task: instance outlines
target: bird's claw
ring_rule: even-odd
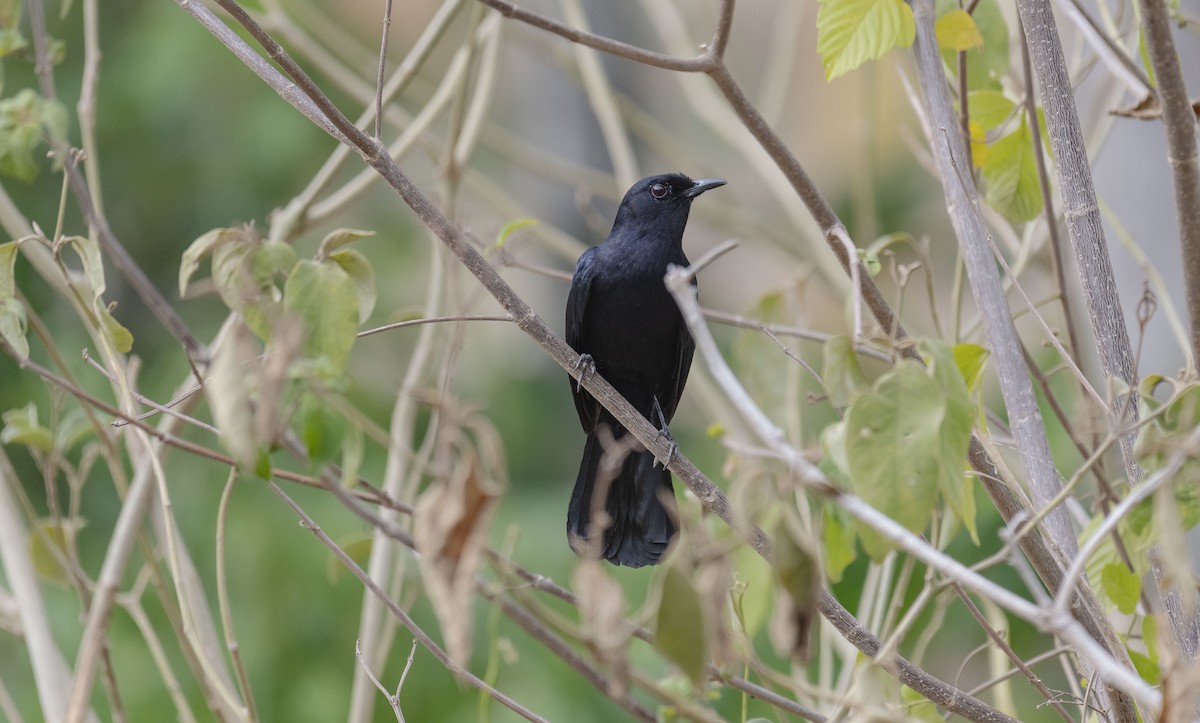
[[[667,424],[664,414],[656,396],[653,399],[654,410],[658,417],[660,425],[655,441],[665,436],[670,444],[665,461],[660,462],[657,457],[652,465],[652,469],[661,464],[662,469],[666,469],[678,454],[678,446],[674,441]]]
[[[671,438],[669,433],[664,430],[660,430],[660,432],[656,439],[664,434],[666,435],[670,443],[665,461],[661,461],[656,457],[652,465],[652,469],[657,468],[660,464],[662,469],[666,470],[678,454],[678,446]]]
[[[575,370],[580,372],[579,376],[576,381],[576,393],[581,392],[583,382],[596,373],[596,366],[593,357],[589,354],[585,353],[580,355],[579,359],[575,366]]]

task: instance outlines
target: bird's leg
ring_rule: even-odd
[[[661,463],[664,471],[674,459],[678,451],[678,447],[670,433],[664,414],[656,395],[652,397],[654,410],[658,418],[660,425],[658,433],[655,439],[665,436],[670,444],[666,461]],[[652,468],[659,464],[659,460],[656,458]]]
[[[577,393],[581,391],[582,385],[585,380],[596,373],[596,366],[593,357],[589,354],[585,353],[580,356],[575,368],[576,371],[580,371],[580,375],[577,379],[576,390]]]

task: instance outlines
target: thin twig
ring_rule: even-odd
[[[268,486],[299,518],[303,527],[314,535],[338,560],[348,570],[375,596],[379,599],[406,628],[432,653],[445,668],[457,677],[486,692],[506,707],[530,721],[548,721],[522,705],[504,693],[492,687],[469,671],[460,666],[424,632],[401,607],[392,600],[341,547],[337,545],[303,509],[274,482],[268,482]]]
[[[233,629],[233,620],[229,603],[225,548],[228,512],[238,475],[237,469],[231,466],[218,508],[216,543],[216,563],[218,606],[225,641],[237,678],[238,688],[245,706],[246,720],[251,721],[258,721],[258,716],[249,679]]]
[[[361,649],[361,640],[355,640],[355,656],[361,668],[379,691],[387,700],[399,722],[404,723],[405,720],[399,702],[399,692],[404,680],[412,663],[418,641],[414,636],[412,646],[406,667],[398,685],[396,694],[392,694],[385,688],[372,671]]]
[[[961,586],[954,584],[953,589],[975,619],[977,623],[1002,652],[1025,677],[1028,682],[1038,691],[1061,718],[1068,723],[1074,723],[1074,720],[1060,703],[1056,700],[1054,695],[1011,647],[999,631],[995,630],[967,593]]]
[[[414,319],[387,324],[358,332],[356,337],[360,338],[388,331],[420,325],[450,322],[473,321],[490,321],[511,322],[515,321],[511,316],[505,315],[456,315]]]
[[[384,16],[382,24],[380,49],[376,83],[376,96],[374,135],[377,141],[381,139],[381,121],[383,114],[384,80],[389,36],[392,14],[392,0],[385,0]]]

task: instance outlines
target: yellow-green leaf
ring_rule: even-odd
[[[962,9],[955,9],[939,17],[935,25],[935,32],[939,47],[944,50],[963,51],[983,45],[984,40],[971,15]]]
[[[857,558],[855,528],[852,518],[840,508],[834,505],[826,505],[823,512],[822,547],[825,554],[825,572],[831,583],[841,582],[843,572]]]
[[[973,167],[981,168],[986,164],[988,156],[988,147],[986,143],[986,132],[982,126],[974,120],[969,120],[968,125],[970,136],[970,147]]]
[[[915,24],[910,6],[902,0],[822,0],[817,20],[818,34],[818,52],[821,56],[827,79],[831,80],[859,67],[868,60],[878,59],[895,47],[909,47],[915,37]]]
[[[1139,600],[1141,591],[1141,579],[1136,575],[1122,562],[1113,562],[1105,565],[1101,571],[1101,586],[1104,592],[1117,607],[1120,612],[1127,615],[1133,613]]]
[[[986,361],[990,353],[987,349],[977,344],[969,343],[961,343],[953,346],[954,359],[960,373],[965,381],[969,392],[974,392],[981,382]]]
[[[968,107],[970,118],[977,123],[985,130],[991,130],[1006,122],[1013,114],[1015,107],[1015,102],[1006,97],[1002,92],[995,90],[979,90],[968,93]]]
[[[994,143],[991,147],[983,173],[987,186],[986,196],[988,203],[1014,223],[1022,223],[1032,220],[1041,212],[1043,205],[1034,153],[1039,151],[1033,147],[1031,131],[1023,119],[1018,128]]]

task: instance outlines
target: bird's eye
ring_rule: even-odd
[[[651,195],[656,199],[660,200],[664,198],[669,194],[669,190],[667,186],[661,183],[656,183],[651,186],[650,191]]]

